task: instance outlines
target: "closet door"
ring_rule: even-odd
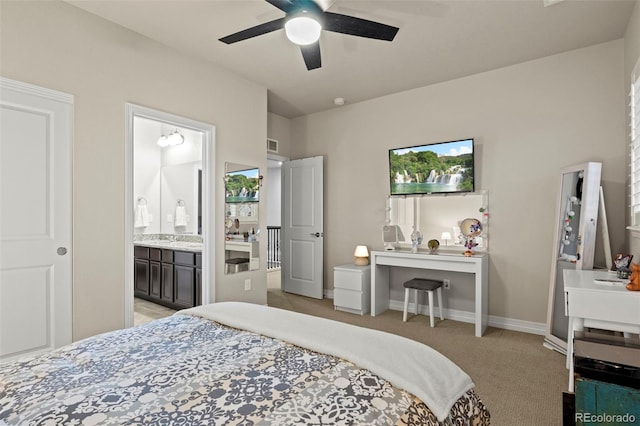
[[[557,201],[555,235],[552,250],[552,258],[550,280],[546,335],[544,345],[565,354],[568,334],[568,318],[565,314],[565,301],[563,275],[564,269],[593,269],[598,213],[601,169],[602,165],[598,162],[590,162],[566,168],[561,171]]]
[[[72,341],[72,146],[72,126],[73,96],[8,79],[0,78],[0,256],[0,362],[57,348]]]

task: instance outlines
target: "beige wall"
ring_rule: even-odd
[[[222,206],[224,161],[253,164],[266,170],[265,145],[267,121],[265,88],[203,62],[190,59],[148,39],[64,3],[54,2],[1,2],[1,76],[69,93],[75,96],[74,152],[73,261],[74,284],[73,297],[74,340],[124,326],[124,308],[124,231],[125,103],[130,102],[216,125],[216,204]],[[215,247],[217,300],[234,299],[266,304],[266,276],[264,262],[261,270],[233,276],[223,276],[223,240],[219,238]],[[215,226],[222,231],[224,210],[221,206],[215,213]],[[245,293],[243,280],[252,277],[253,290]],[[266,246],[261,255],[266,256]]]
[[[489,192],[490,232],[490,315],[540,323],[546,322],[547,304],[559,171],[564,167],[588,161],[603,161],[603,181],[613,252],[624,249],[626,208],[625,192],[627,141],[625,122],[624,47],[622,39],[456,80],[392,95],[292,120],[291,158],[325,155],[325,288],[333,288],[332,266],[350,262],[356,243],[381,248],[381,230],[385,217],[385,197],[388,193],[388,149],[398,147],[473,137],[477,147],[476,186]],[[449,309],[472,310],[472,284],[468,276],[450,277],[459,291],[449,293]],[[411,272],[393,274],[392,298],[398,299],[401,283]],[[599,264],[605,264],[599,247]]]
[[[273,113],[268,113],[267,118],[268,137],[279,141],[278,151],[277,155],[285,157],[290,157],[291,143],[291,120],[289,119]]]

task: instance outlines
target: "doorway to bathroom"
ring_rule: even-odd
[[[210,261],[216,228],[213,224],[213,208],[214,144],[215,126],[128,103],[126,109],[127,123],[126,144],[125,257],[126,280],[125,287],[125,323],[127,327],[170,315],[176,310],[214,301],[215,289],[212,282],[214,263]]]

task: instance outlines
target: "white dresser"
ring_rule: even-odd
[[[370,283],[371,269],[370,265],[362,266],[358,266],[351,264],[346,264],[334,267],[334,307],[335,309],[362,315],[369,313],[371,300],[370,291]]]

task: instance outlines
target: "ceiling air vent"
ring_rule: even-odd
[[[272,139],[267,138],[267,152],[274,153],[278,153],[278,140]]]

